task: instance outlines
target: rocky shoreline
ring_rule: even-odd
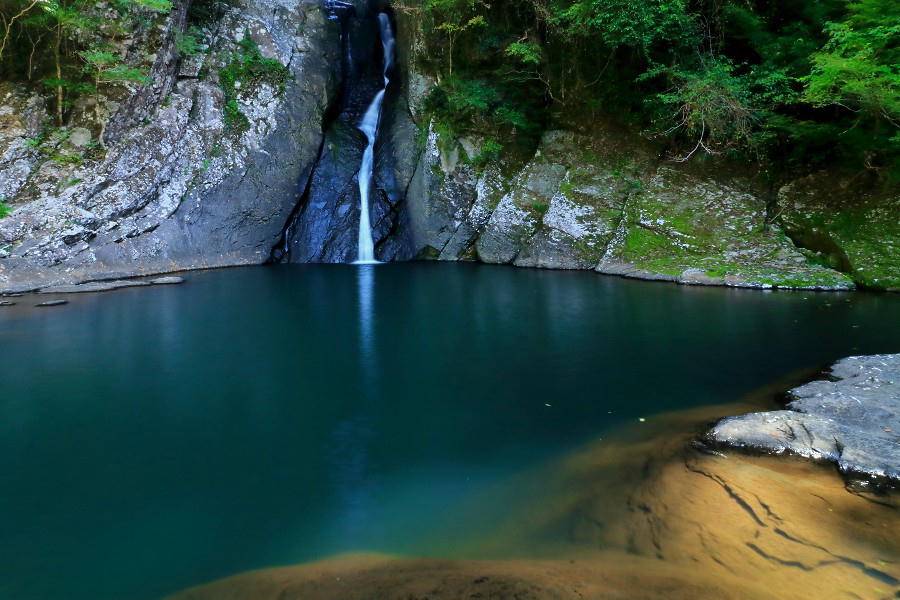
[[[359,163],[358,108],[368,103],[372,90],[365,76],[358,82],[341,70],[342,36],[351,35],[354,46],[365,47],[374,20],[366,2],[359,0],[343,31],[317,0],[296,4],[238,0],[218,20],[203,27],[199,54],[169,63],[172,72],[154,86],[133,88],[107,124],[96,122],[93,110],[79,108],[63,127],[46,129],[49,107],[41,93],[22,85],[0,83],[0,199],[9,213],[0,219],[0,294],[201,269],[291,261],[347,262],[355,253],[359,198],[354,179]],[[765,191],[742,166],[723,162],[684,166],[667,159],[639,133],[596,120],[589,129],[562,122],[545,131],[529,155],[485,160],[480,151],[486,140],[474,135],[458,139],[441,132],[424,107],[435,81],[416,64],[418,22],[401,12],[396,15],[398,40],[396,84],[385,97],[384,132],[377,146],[373,226],[378,260],[474,261],[536,268],[586,270],[641,279],[763,289],[846,290],[858,288],[900,291],[900,198],[895,191],[857,185],[852,178],[818,172]],[[287,75],[281,86],[263,79],[246,82],[238,92],[224,89],[220,73],[242,57],[248,35],[262,57],[280,64]],[[247,127],[235,129],[226,123],[226,92],[233,93]],[[174,17],[163,22],[167,53],[184,27],[184,19]],[[115,133],[104,151],[92,150],[103,130]],[[353,57],[358,72],[370,56]]]
[[[814,381],[791,390],[788,394],[791,399],[785,410],[755,413],[723,419],[705,435],[703,441],[715,447],[750,449],[772,455],[791,454],[811,459],[835,463],[844,475],[864,485],[897,486],[900,482],[900,354],[846,357],[832,366],[829,380]]]

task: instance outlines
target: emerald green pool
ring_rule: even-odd
[[[577,272],[557,272],[470,265],[415,263],[355,266],[283,266],[188,273],[186,284],[70,297],[67,306],[35,309],[32,297],[0,310],[0,482],[0,598],[15,600],[147,599],[256,567],[297,563],[355,549],[423,555],[448,552],[435,546],[435,532],[476,526],[496,506],[458,516],[453,511],[509,477],[627,423],[678,408],[729,402],[794,370],[821,366],[845,355],[899,351],[900,296],[858,293],[767,292],[646,283]]]

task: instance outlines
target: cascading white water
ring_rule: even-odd
[[[358,177],[361,205],[358,244],[358,264],[367,264],[376,263],[370,217],[370,191],[373,177],[374,163],[374,151],[384,97],[389,81],[389,72],[393,65],[395,39],[388,15],[382,12],[379,17],[381,39],[384,52],[384,88],[378,92],[366,112],[358,127],[366,136],[368,143],[363,156]]]

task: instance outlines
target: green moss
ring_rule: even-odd
[[[802,213],[785,215],[785,224],[798,239],[827,239],[831,246],[807,249],[804,253],[816,262],[843,267],[858,285],[874,289],[900,289],[900,201],[887,197],[882,197],[836,206],[825,204],[805,207]]]
[[[777,228],[767,228],[761,208],[752,197],[731,193],[712,198],[688,179],[679,179],[677,175],[662,173],[662,180],[652,189],[631,194],[623,213],[624,237],[612,251],[615,258],[650,273],[677,276],[688,270],[698,270],[711,279],[766,287],[789,288],[827,288],[852,286],[852,282],[845,276],[819,261],[814,261],[796,252],[789,239]]]
[[[227,129],[240,131],[249,127],[249,121],[239,108],[238,94],[264,82],[268,83],[276,87],[281,94],[284,90],[289,73],[287,68],[276,60],[263,57],[256,43],[247,31],[226,66],[219,72],[220,84],[225,96],[224,118]]]
[[[504,146],[494,138],[488,138],[482,145],[475,156],[471,158],[470,163],[481,173],[489,163],[498,161],[504,148]]]
[[[538,220],[542,219],[549,209],[549,203],[542,201],[537,201],[532,203],[530,207]]]
[[[440,251],[432,246],[425,246],[419,253],[416,257],[417,260],[437,260],[440,255]]]

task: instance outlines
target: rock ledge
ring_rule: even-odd
[[[808,458],[834,462],[845,475],[884,481],[893,485],[900,484],[900,354],[847,357],[835,363],[830,372],[835,381],[814,381],[789,391],[791,399],[786,410],[755,413],[723,419],[706,434],[706,441],[714,445],[749,448],[772,454],[790,453]]]

